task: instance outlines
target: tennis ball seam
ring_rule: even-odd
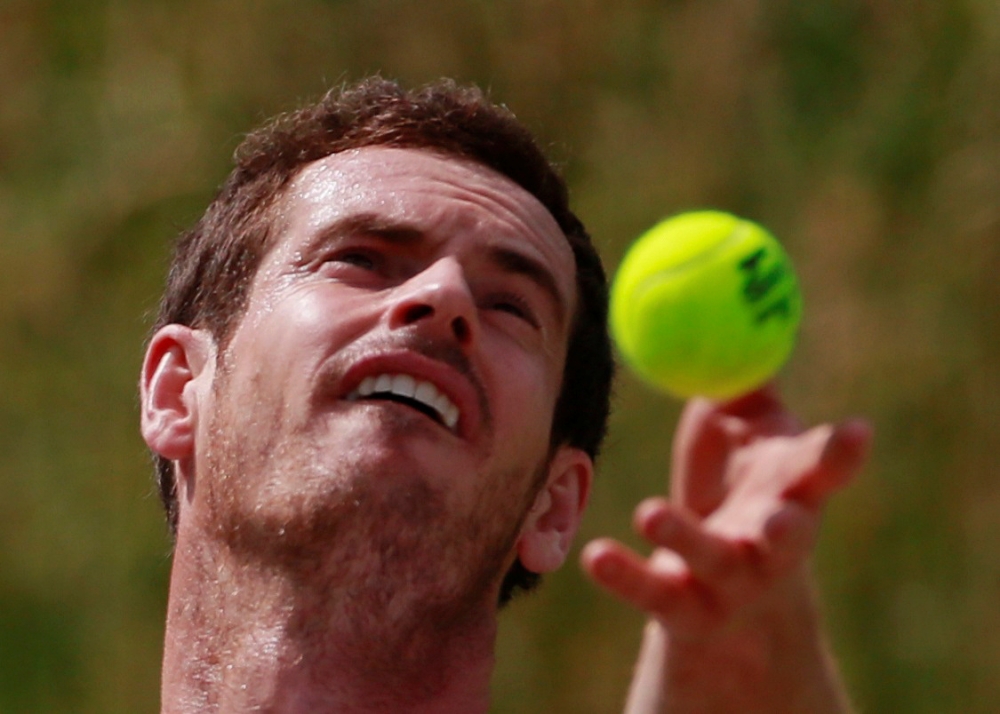
[[[696,270],[700,264],[707,264],[714,260],[718,255],[743,238],[753,230],[753,226],[745,221],[739,219],[726,238],[718,242],[708,250],[697,254],[679,263],[668,268],[661,269],[645,278],[633,288],[633,299],[641,299],[644,293],[658,284],[667,280],[674,279],[678,274],[691,270]]]

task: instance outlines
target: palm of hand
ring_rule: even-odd
[[[806,562],[817,537],[824,503],[852,479],[863,461],[869,438],[868,426],[854,421],[838,426],[823,425],[804,432],[771,390],[762,390],[724,405],[696,399],[687,406],[678,428],[673,451],[671,498],[651,498],[637,507],[633,525],[655,548],[646,560],[614,540],[598,540],[587,546],[582,557],[584,566],[599,584],[658,619],[674,638],[711,639],[788,605],[789,598],[801,597]]]

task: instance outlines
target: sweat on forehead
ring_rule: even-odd
[[[565,236],[552,214],[537,198],[505,176],[486,166],[464,159],[422,149],[405,149],[375,146],[330,155],[305,166],[295,177],[287,189],[279,210],[286,211],[290,203],[308,204],[316,227],[337,215],[356,211],[375,212],[416,225],[422,220],[438,220],[440,216],[428,213],[427,202],[416,205],[413,199],[421,194],[433,194],[457,203],[464,203],[470,210],[455,215],[471,221],[489,214],[502,217],[512,231],[559,238],[551,243],[554,249],[567,256],[571,253]]]
[[[454,181],[472,188],[485,185],[497,186],[506,198],[505,205],[512,210],[518,202],[529,202],[536,205],[544,216],[558,231],[558,226],[549,209],[542,205],[538,198],[508,177],[489,166],[463,157],[425,148],[405,148],[375,145],[331,154],[303,166],[292,180],[288,192],[322,190],[333,185],[359,193],[366,191],[365,183],[359,182],[359,177],[382,178],[390,175],[400,178],[419,178]],[[325,179],[321,188],[315,179],[322,175]],[[314,193],[309,198],[322,199],[322,194]],[[423,158],[417,163],[411,159],[415,155]]]

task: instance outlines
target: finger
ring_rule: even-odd
[[[735,538],[706,529],[704,522],[662,498],[653,498],[644,502],[636,509],[635,530],[655,546],[671,550],[682,559],[693,576],[708,586],[731,590],[760,575],[777,576],[803,563],[810,555],[818,537],[820,520],[818,512],[793,501],[787,502],[767,517],[758,536]]]
[[[760,544],[761,559],[760,564],[762,571],[771,576],[777,576],[788,572],[804,563],[811,554],[819,535],[820,518],[817,512],[794,502],[787,502],[782,508],[768,517],[763,528],[763,537]]]
[[[678,559],[675,568],[661,566],[654,570],[647,561],[623,545],[611,539],[598,539],[587,544],[581,553],[581,564],[586,573],[600,586],[643,611],[664,618],[669,618],[690,598],[691,582]]]
[[[852,419],[838,426],[834,432],[823,454],[823,461],[827,468],[845,473],[854,473],[860,470],[867,458],[871,443],[873,434],[871,426],[867,421],[860,419]]]
[[[636,530],[654,545],[671,550],[682,559],[694,577],[705,582],[718,584],[735,579],[756,565],[753,549],[745,541],[723,537],[706,529],[703,522],[693,514],[660,499],[652,499],[640,505],[636,512],[635,521]]]
[[[872,432],[868,423],[862,420],[852,420],[835,427],[818,427],[805,435],[811,441],[816,454],[813,464],[803,469],[802,477],[798,479],[786,490],[785,495],[811,508],[817,509],[835,492],[847,485],[860,470],[866,459],[870,447]]]
[[[736,443],[740,440],[732,431],[731,424],[721,417],[713,403],[704,399],[694,399],[687,404],[679,422],[671,456],[671,492],[675,499],[686,507],[703,516],[715,510],[724,499],[726,492],[724,479],[727,462]]]
[[[748,434],[747,438],[756,436],[789,435],[801,431],[801,425],[798,419],[786,408],[776,384],[772,381],[753,391],[730,400],[719,405],[720,413],[741,420]]]
[[[752,391],[720,403],[719,408],[724,413],[746,419],[758,418],[771,414],[786,411],[777,386],[774,382],[770,382]]]

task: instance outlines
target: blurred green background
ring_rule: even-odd
[[[859,707],[870,712],[994,712],[1000,710],[1000,419],[1000,5],[988,0],[426,0],[415,2],[384,0],[0,0],[0,712],[155,712],[170,547],[153,490],[150,461],[138,435],[135,389],[144,338],[160,289],[171,239],[196,219],[225,175],[239,137],[265,117],[375,70],[413,85],[444,75],[481,83],[530,125],[565,167],[575,204],[613,269],[630,239],[668,213],[710,205],[759,219],[781,237],[799,268],[808,307],[799,347],[781,379],[789,402],[809,421],[866,414],[878,429],[872,465],[830,509],[816,561],[834,646]],[[504,615],[494,712],[601,714],[620,710],[642,619],[587,584],[573,563]],[[605,456],[581,539],[605,533],[628,539],[631,508],[643,497],[663,489],[677,403],[649,392],[624,374]]]

